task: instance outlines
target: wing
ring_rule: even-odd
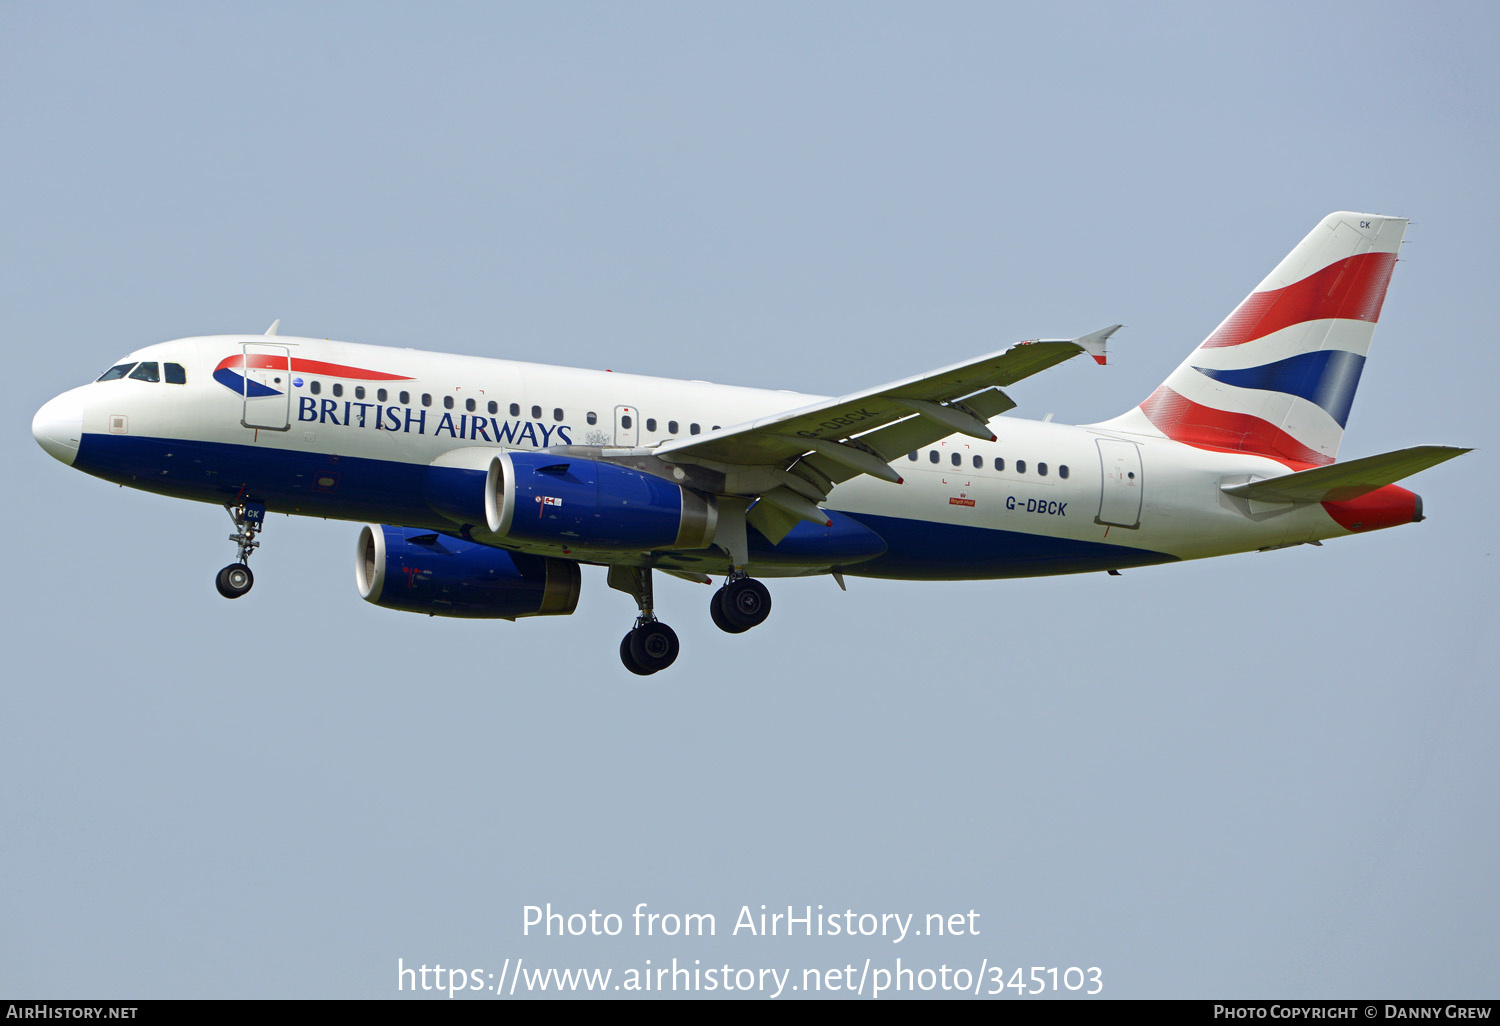
[[[864,473],[899,484],[901,478],[890,465],[898,456],[959,432],[989,441],[996,438],[986,422],[1016,406],[1001,388],[1085,352],[1103,364],[1106,341],[1121,325],[1115,325],[1075,339],[1023,341],[1001,352],[798,409],[660,445],[654,454],[668,462],[700,465],[726,474],[725,492],[755,500],[749,521],[776,543],[801,519],[825,524],[827,517],[816,508],[836,484]]]

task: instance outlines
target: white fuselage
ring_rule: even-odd
[[[77,439],[58,438],[47,450],[92,474],[147,490],[226,505],[250,493],[272,511],[441,529],[453,526],[429,509],[412,477],[436,465],[472,468],[494,451],[581,447],[649,453],[656,445],[815,403],[819,396],[322,340],[251,335],[184,339],[143,348],[122,362],[176,363],[186,370],[185,385],[125,378],[85,385],[53,400],[37,417],[61,437],[77,424]],[[892,463],[905,480],[900,486],[862,475],[837,486],[824,506],[855,518],[887,540],[886,554],[846,566],[808,558],[752,558],[751,571],[772,576],[829,571],[915,579],[992,578],[1099,570],[1309,542],[1350,533],[1316,503],[1263,506],[1224,495],[1220,486],[1287,473],[1287,465],[1263,456],[1209,450],[1102,426],[1071,426],[1007,418],[992,420],[993,443],[957,434]],[[272,395],[257,397],[214,376],[226,361],[260,349],[290,353],[290,371],[261,372]],[[711,570],[728,565],[718,552],[676,561],[672,553],[658,553],[653,564]],[[579,551],[571,558],[610,562],[602,553]],[[514,547],[555,556],[556,545]]]

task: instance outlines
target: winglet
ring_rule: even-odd
[[[278,317],[263,334],[266,336],[275,336],[279,327],[280,321]]]
[[[1078,338],[1071,340],[1092,357],[1100,365],[1106,365],[1106,343],[1109,337],[1122,327],[1122,324],[1116,324]]]

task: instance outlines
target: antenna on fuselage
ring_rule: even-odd
[[[279,327],[280,321],[278,317],[263,334],[266,336],[275,336]]]

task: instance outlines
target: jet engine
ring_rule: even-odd
[[[362,598],[381,607],[440,616],[515,619],[528,616],[563,615],[574,613],[580,592],[581,576],[578,565],[570,561],[515,553],[426,530],[387,526],[366,526],[361,529],[356,552],[356,582]]]
[[[700,549],[710,546],[717,523],[717,510],[711,499],[662,477],[601,461],[535,452],[506,452],[490,461],[485,486],[485,517],[489,531],[500,537],[525,542],[557,543],[595,549]]]

